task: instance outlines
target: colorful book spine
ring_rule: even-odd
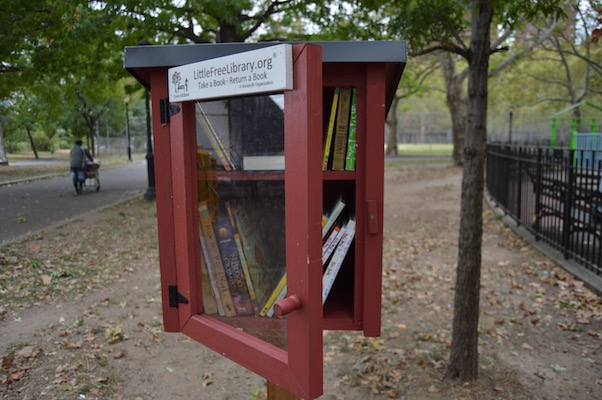
[[[330,292],[344,260],[346,255],[348,252],[353,240],[355,233],[355,220],[349,220],[346,231],[329,263],[323,276],[322,287],[322,304],[324,304]]]
[[[216,314],[220,312],[215,294],[215,290],[212,286],[212,282],[209,275],[206,263],[203,257],[201,257],[201,284],[203,305],[204,313],[209,315]]]
[[[236,170],[237,168],[236,164],[231,154],[223,143],[214,127],[201,105],[198,102],[196,105],[199,112],[197,115],[197,119],[201,125],[211,143],[212,146],[217,156],[220,160],[226,171]]]
[[[357,117],[356,94],[356,88],[353,88],[352,92],[351,107],[350,115],[349,120],[349,132],[347,144],[347,149],[345,163],[345,170],[351,171],[355,171],[356,161],[356,139]]]
[[[341,213],[345,206],[345,202],[340,197],[334,206],[332,210],[329,214],[327,222],[324,225],[322,229],[322,239],[324,240],[338,219]]]
[[[322,265],[324,266],[329,259],[331,255],[332,255],[345,234],[346,230],[347,230],[346,225],[336,232],[336,234],[332,241],[327,248],[323,251],[322,256]]]
[[[227,279],[232,299],[237,315],[253,315],[254,311],[247,288],[243,271],[237,248],[235,241],[230,218],[226,217],[217,220],[214,224],[214,228],[217,242],[220,253],[223,266]]]
[[[334,144],[332,170],[345,170],[345,157],[349,127],[349,117],[351,102],[351,97],[352,87],[343,87],[340,91],[339,102],[336,119],[334,138]]]
[[[328,125],[325,134],[323,150],[323,154],[322,167],[323,171],[326,171],[328,167],[329,158],[336,116],[340,88],[336,86],[334,93]]]
[[[259,316],[267,316],[268,311],[270,310],[283,289],[287,286],[287,277],[286,273],[285,273],[274,290],[262,309]]]
[[[270,317],[269,318],[273,317],[274,313],[274,307],[278,302],[286,297],[287,291],[287,285],[284,286],[284,287],[276,298],[274,302],[271,306],[267,313],[266,312],[266,317]]]
[[[199,205],[199,216],[201,228],[201,233],[203,237],[205,245],[203,251],[207,265],[210,278],[214,279],[221,302],[223,307],[224,315],[228,317],[236,316],[236,312],[230,292],[228,283],[223,266],[217,241],[215,235],[212,222],[206,202],[201,202]]]
[[[233,206],[228,200],[225,204],[228,215],[232,228],[233,234],[242,268],[245,279],[245,281],[249,294],[252,306],[256,315],[259,315],[259,311],[260,313],[258,302],[251,278],[251,277],[246,257],[245,256],[241,237],[237,227]]]
[[[341,228],[341,224],[337,224],[328,236],[322,247],[322,256],[325,256],[324,255],[335,239]]]

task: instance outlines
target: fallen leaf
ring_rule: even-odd
[[[52,279],[50,276],[46,275],[42,275],[41,277],[42,279],[42,283],[45,285],[49,285],[51,283]]]
[[[114,327],[110,326],[106,329],[105,334],[105,338],[108,344],[113,344],[124,340],[125,336],[121,327],[119,326]]]
[[[495,386],[497,387],[494,387],[494,389],[498,394],[503,395],[505,391],[503,387],[499,386]]]
[[[202,386],[205,387],[206,387],[212,384],[213,382],[212,378],[212,374],[208,372],[205,372],[203,376]]]
[[[526,343],[523,343],[523,345],[521,347],[526,350],[533,350],[534,348],[530,345]]]
[[[551,366],[553,370],[557,372],[561,372],[566,371],[566,368],[561,366],[557,364],[552,364]]]
[[[432,393],[439,393],[440,391],[441,390],[434,385],[431,385],[428,389],[429,392]]]

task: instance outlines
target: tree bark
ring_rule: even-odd
[[[29,127],[27,128],[26,128],[26,129],[29,139],[31,147],[34,153],[36,161],[38,159],[39,159],[38,153]]]
[[[467,100],[462,87],[463,77],[456,72],[456,65],[452,55],[447,52],[439,52],[437,57],[442,70],[446,86],[446,101],[452,121],[452,126],[453,148],[452,158],[455,165],[463,165],[463,160],[465,139],[467,111]]]
[[[398,117],[397,108],[400,98],[401,97],[395,96],[393,100],[389,114],[386,122],[389,128],[389,136],[387,142],[387,146],[386,155],[398,155],[398,142],[397,137],[398,121]]]
[[[465,381],[475,380],[478,375],[478,336],[481,257],[484,172],[486,145],[487,100],[488,92],[488,70],[490,51],[490,27],[493,11],[489,0],[472,0],[472,17],[471,40],[469,59],[469,67],[467,128],[464,155],[457,276],[456,277],[451,354],[447,372],[449,378]]]
[[[2,122],[0,120],[0,165],[8,165],[8,161],[5,148],[4,141],[3,132],[4,126]]]

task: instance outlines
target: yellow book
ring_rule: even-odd
[[[274,290],[266,303],[262,309],[260,313],[260,316],[266,316],[268,312],[272,306],[276,301],[276,300],[281,292],[285,287],[287,283],[287,277],[286,273],[285,273],[278,284]]]
[[[333,98],[328,126],[325,134],[323,150],[323,156],[322,167],[323,171],[327,171],[329,157],[331,146],[335,122],[338,101],[340,88],[336,86]]]
[[[344,87],[340,89],[339,103],[337,113],[334,140],[333,160],[332,167],[333,170],[345,170],[345,162],[350,114],[352,87]]]
[[[260,313],[258,302],[251,278],[249,269],[247,261],[245,256],[241,237],[238,231],[235,215],[231,204],[228,200],[225,204],[228,215],[232,226],[233,234],[238,253],[242,268],[245,280],[246,285],[248,290],[253,308],[256,315]]]

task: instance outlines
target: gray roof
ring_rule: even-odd
[[[263,42],[259,43],[228,43],[206,44],[166,45],[155,46],[143,45],[126,47],[124,57],[124,67],[128,70],[139,68],[160,67],[173,67],[206,60],[279,44],[275,42]],[[309,42],[323,46],[323,62],[327,63],[334,62],[379,62],[406,63],[407,59],[406,41],[329,41],[325,42]]]
[[[125,48],[124,57],[124,68],[141,83],[150,90],[149,73],[149,68],[169,68],[188,64],[280,44],[283,42],[261,42],[259,43],[224,43],[172,45],[147,45],[129,46]],[[325,41],[323,42],[307,42],[322,46],[322,55],[323,63],[382,63],[386,64],[385,78],[387,87],[386,100],[386,109],[388,110],[392,102],[397,86],[407,62],[406,41]]]

